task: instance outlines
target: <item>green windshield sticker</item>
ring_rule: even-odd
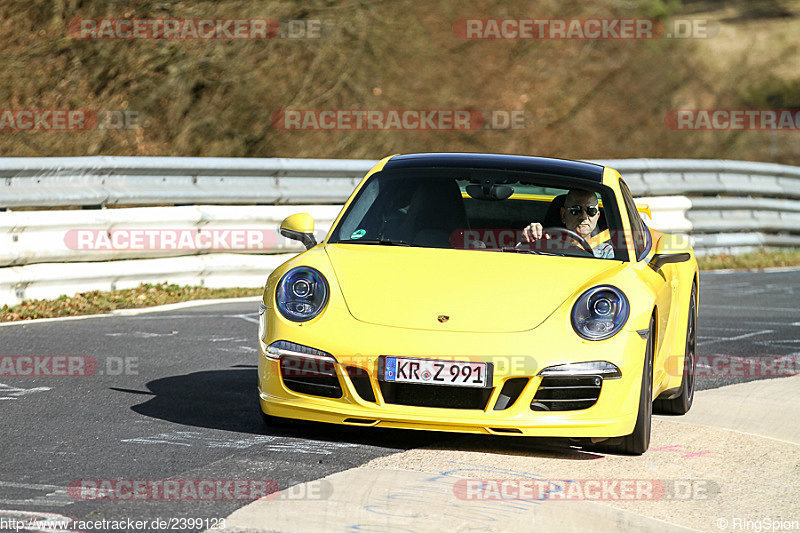
[[[362,229],[359,229],[355,231],[350,235],[350,239],[358,239],[362,237],[366,234],[366,230]]]

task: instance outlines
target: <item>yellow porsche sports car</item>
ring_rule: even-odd
[[[649,229],[640,214],[649,207],[636,204],[617,170],[590,163],[535,157],[476,154],[413,154],[388,157],[372,168],[351,195],[322,243],[315,242],[313,217],[300,213],[283,220],[281,234],[302,241],[308,249],[280,266],[268,278],[260,311],[258,374],[260,404],[266,423],[292,418],[338,424],[521,436],[571,437],[591,449],[638,455],[648,450],[652,411],[683,415],[692,405],[699,272],[692,248],[684,239]]]

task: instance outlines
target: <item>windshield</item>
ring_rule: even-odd
[[[532,173],[507,174],[501,171],[432,169],[378,172],[362,187],[333,232],[329,243],[422,247],[501,252],[529,253],[623,260],[628,259],[619,213],[612,190],[596,182]]]

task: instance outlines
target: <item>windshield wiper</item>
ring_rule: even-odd
[[[499,251],[505,252],[522,253],[526,253],[538,255],[546,255],[550,256],[559,255],[554,253],[531,249],[512,247],[503,247]]]
[[[390,246],[410,246],[412,245],[402,240],[388,239],[350,239],[352,240],[339,241],[340,243],[357,244],[370,244]]]

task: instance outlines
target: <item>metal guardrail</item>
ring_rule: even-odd
[[[46,299],[93,290],[107,291],[137,287],[141,283],[168,283],[216,288],[235,287],[262,287],[269,273],[296,254],[250,255],[217,253],[208,255],[86,263],[46,263],[0,268],[0,305],[14,305],[27,299]]]
[[[321,231],[327,230],[342,204],[375,160],[122,157],[100,157],[66,158],[0,158],[0,304],[14,304],[22,299],[51,297],[83,290],[119,288],[149,281],[164,281],[212,286],[261,286],[270,270],[302,248],[280,236],[258,250],[194,250],[80,249],[71,244],[65,232],[80,230],[112,234],[124,227],[202,233],[226,228],[276,230],[280,220],[292,212],[312,212]],[[596,161],[620,170],[638,201],[650,204],[653,215],[650,225],[659,230],[690,235],[698,254],[721,252],[737,253],[765,246],[800,246],[800,167],[739,161],[630,159]],[[51,209],[82,207],[91,209]]]
[[[111,206],[201,204],[342,204],[375,161],[355,160],[229,158],[133,157],[99,156],[66,158],[0,158],[0,208],[72,206]]]
[[[49,210],[0,212],[0,267],[59,262],[63,263],[170,257],[216,253],[269,254],[297,252],[304,250],[303,245],[280,235],[277,228],[284,218],[299,211],[310,213],[315,218],[317,239],[323,238],[339,211],[341,206],[306,205],[302,206],[201,206],[155,207],[94,210]]]
[[[800,167],[768,163],[725,160],[665,159],[623,159],[596,161],[619,170],[634,194],[645,196],[683,195],[691,196],[710,195],[768,197],[800,199]]]
[[[335,205],[343,203],[363,175],[377,161],[371,160],[344,160],[261,158],[193,158],[100,156],[67,158],[0,158],[0,209],[70,206],[90,207],[205,204],[229,205],[244,204],[300,204]],[[694,233],[741,232],[800,233],[800,168],[777,164],[719,160],[623,159],[596,161],[620,170],[635,196],[661,196],[682,195],[692,199],[685,215],[692,227],[665,227],[667,231],[678,230]]]
[[[285,159],[281,158],[195,158],[98,156],[66,158],[0,158],[0,208],[71,206],[111,206],[197,204],[341,204],[376,160]],[[636,196],[701,195],[748,196],[766,198],[800,199],[800,167],[768,163],[716,160],[624,159],[595,161],[620,171]]]
[[[636,160],[610,160],[601,162],[619,170],[635,195],[678,195],[690,201],[684,215],[689,224],[685,230],[667,224],[665,231],[684,231],[692,236],[693,245],[700,254],[719,253],[738,253],[751,251],[760,247],[800,247],[800,167],[768,163],[721,160],[698,160],[640,159]]]

